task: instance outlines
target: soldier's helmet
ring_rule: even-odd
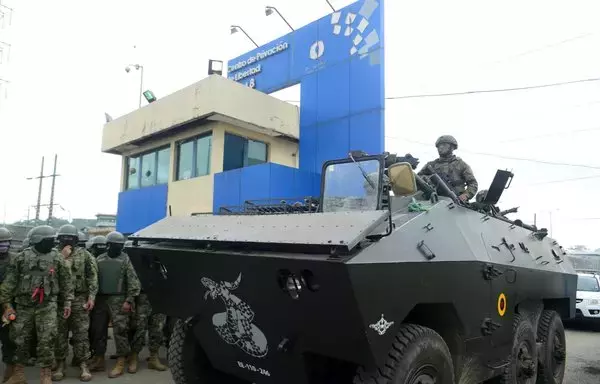
[[[12,241],[12,234],[7,228],[1,227],[0,228],[0,242]]]
[[[29,239],[30,238],[26,238],[22,241],[21,248],[21,249],[25,249],[25,248],[29,247],[30,242]]]
[[[107,243],[107,239],[105,236],[100,235],[93,237],[90,241],[90,246],[97,245],[106,245]]]
[[[81,231],[78,231],[78,241],[81,243],[83,243],[87,241],[88,239],[88,235],[85,233]]]
[[[54,239],[56,234],[55,229],[50,226],[46,225],[42,225],[36,227],[32,229],[29,239],[29,245],[35,245],[46,239]]]
[[[106,237],[106,240],[107,244],[113,243],[114,244],[119,244],[123,245],[124,244],[126,240],[124,236],[124,235],[117,231],[112,231],[114,232],[110,232]]]
[[[456,139],[453,136],[449,135],[442,135],[436,140],[435,145],[437,147],[441,144],[448,143],[446,144],[450,144],[456,149],[458,148],[458,144]]]
[[[482,203],[486,196],[488,191],[489,190],[485,189],[480,191],[476,194],[476,202],[478,203]]]
[[[58,231],[56,235],[57,239],[66,239],[78,241],[78,231],[74,225],[70,224],[66,224],[62,226],[61,226]]]

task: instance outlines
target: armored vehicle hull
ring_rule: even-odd
[[[169,346],[169,361],[176,384],[283,383],[301,384],[332,383],[376,384],[477,383],[496,378],[506,384],[562,383],[565,368],[566,344],[562,319],[575,316],[577,276],[562,247],[543,230],[507,219],[494,205],[511,175],[500,170],[485,198],[472,205],[460,202],[438,174],[432,178],[449,196],[440,198],[429,183],[416,178],[409,164],[382,157],[350,153],[350,159],[325,163],[319,209],[302,209],[302,203],[281,202],[279,211],[272,206],[263,209],[253,204],[235,214],[182,217],[168,217],[130,236],[133,243],[127,249],[155,310],[177,318]]]
[[[563,263],[562,251],[552,239],[536,240],[531,231],[453,204],[443,199],[423,213],[400,209],[392,215],[395,228],[391,235],[374,242],[364,242],[365,237],[384,223],[385,212],[314,213],[301,216],[302,220],[287,231],[279,227],[285,216],[203,216],[165,219],[135,235],[142,241],[128,250],[155,310],[189,321],[189,331],[195,335],[193,344],[203,355],[210,369],[229,377],[256,383],[310,383],[325,366],[335,366],[335,378],[351,380],[359,366],[365,372],[373,372],[389,363],[389,354],[405,324],[415,324],[435,330],[448,345],[457,375],[466,370],[479,382],[503,372],[513,345],[513,326],[516,315],[530,316],[533,329],[538,330],[542,310],[554,310],[563,318],[573,317],[577,279],[569,263]],[[333,243],[354,244],[353,250],[336,251]],[[268,240],[267,229],[284,238],[289,235],[288,241]],[[340,227],[342,222],[353,223],[356,231]],[[192,367],[185,375],[199,377]],[[256,234],[246,233],[255,222]],[[201,239],[209,236],[214,242],[204,244]],[[289,282],[299,284],[294,290],[288,287]],[[233,241],[240,230],[240,244]]]

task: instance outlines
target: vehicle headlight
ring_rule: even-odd
[[[598,305],[599,303],[600,302],[596,299],[593,299],[589,301],[589,304],[592,305]]]

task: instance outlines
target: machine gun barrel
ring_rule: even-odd
[[[441,187],[446,195],[452,199],[456,204],[460,204],[460,201],[456,195],[448,186],[440,176],[436,173],[432,173],[431,178],[436,184],[436,185]]]
[[[510,213],[514,213],[518,212],[519,207],[513,207],[513,208],[502,211],[499,212],[499,215],[503,215],[503,216]]]

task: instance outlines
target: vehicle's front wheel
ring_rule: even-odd
[[[433,330],[419,325],[404,324],[397,335],[383,367],[373,372],[367,372],[360,367],[354,380],[354,384],[450,384],[454,384],[454,376],[452,358],[448,348],[442,337]]]
[[[196,340],[193,330],[193,326],[178,318],[174,323],[167,353],[169,366],[175,384],[241,384],[245,382],[216,370],[212,367],[206,355]]]
[[[509,362],[500,381],[503,384],[532,384],[536,383],[537,375],[537,354],[536,335],[530,322],[524,317],[517,314],[514,319],[513,326],[513,343]]]
[[[545,310],[540,317],[537,335],[539,341],[543,343],[544,347],[544,354],[540,359],[540,363],[538,367],[538,377],[537,384],[562,384],[565,372],[566,350],[566,341],[564,327],[561,319],[557,312]]]

